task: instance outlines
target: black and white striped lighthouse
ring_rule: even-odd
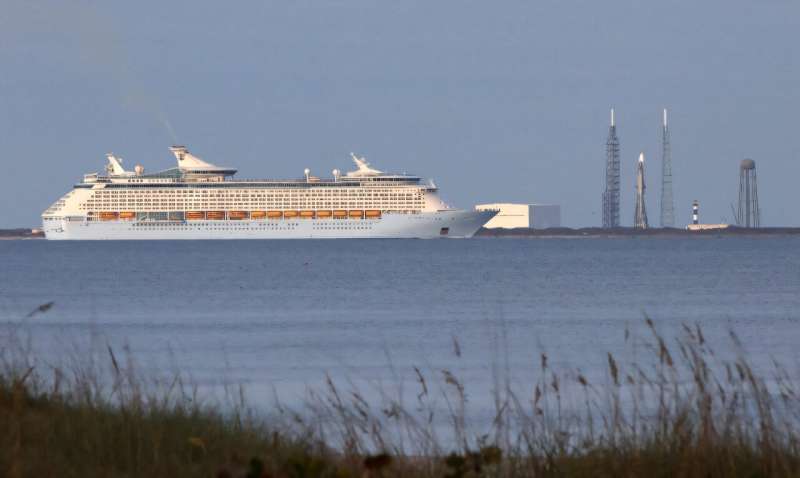
[[[696,200],[694,200],[692,206],[692,224],[696,225],[699,224],[699,202]]]

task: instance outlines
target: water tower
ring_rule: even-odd
[[[751,159],[744,159],[740,164],[740,179],[738,205],[737,216],[736,221],[738,226],[749,228],[756,228],[760,226],[760,212],[758,203],[757,186],[756,167],[755,162]]]

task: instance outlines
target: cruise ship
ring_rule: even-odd
[[[385,173],[372,167],[366,160],[350,153],[357,169],[346,174],[334,169],[331,178],[324,179],[311,175],[307,168],[301,179],[234,179],[235,169],[217,166],[192,155],[185,146],[172,146],[171,150],[177,161],[176,167],[148,174],[140,164],[131,171],[124,169],[122,159],[109,152],[105,174],[96,173],[86,174],[83,179],[42,214],[45,238],[53,240],[262,239],[334,238],[469,238],[497,213],[493,211],[460,210],[449,207],[440,199],[437,186],[414,175]]]

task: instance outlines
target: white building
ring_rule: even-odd
[[[500,211],[497,215],[484,225],[485,228],[528,228],[541,229],[557,227],[561,227],[561,216],[560,205],[526,204],[500,203],[495,203],[491,204],[486,204],[476,205],[476,209],[480,211],[495,210]]]

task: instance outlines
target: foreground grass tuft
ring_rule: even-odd
[[[315,476],[331,470],[335,476],[337,469],[323,449],[312,447],[310,443],[285,439],[255,422],[222,416],[212,408],[144,403],[111,404],[50,392],[33,392],[22,376],[10,381],[6,376],[0,384],[0,429],[6,431],[0,435],[0,468],[2,476],[15,477],[47,476],[51,477],[136,476],[168,477],[199,476],[282,476],[268,473],[296,469],[298,477],[313,469]]]
[[[178,376],[168,382],[145,382],[135,371],[131,359],[121,361],[109,346],[105,359],[65,369],[38,364],[13,333],[0,355],[0,476],[15,477],[310,477],[642,477],[747,477],[800,476],[800,397],[789,372],[778,364],[762,378],[752,368],[736,336],[731,333],[731,358],[719,358],[697,326],[686,326],[677,338],[667,340],[648,319],[643,337],[625,336],[639,352],[635,361],[623,361],[609,353],[604,360],[605,378],[596,384],[578,370],[555,371],[544,353],[530,385],[497,379],[494,416],[489,425],[471,423],[465,384],[452,371],[412,369],[417,389],[411,395],[385,393],[373,404],[355,387],[343,389],[328,377],[325,388],[311,392],[307,407],[298,411],[282,410],[269,421],[248,411],[241,400],[224,407],[204,402]],[[441,423],[448,424],[448,438],[441,439]],[[465,351],[454,341],[456,360]]]

